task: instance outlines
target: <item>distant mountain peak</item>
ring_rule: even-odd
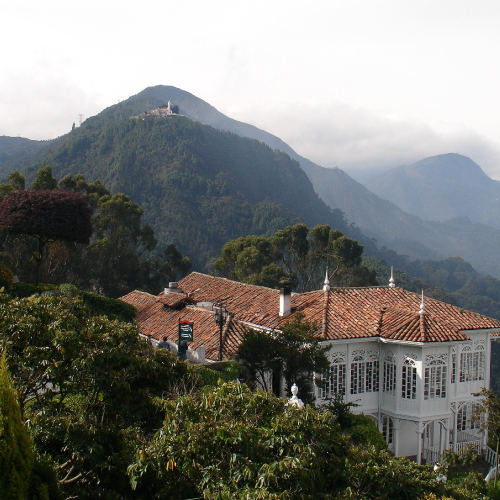
[[[500,228],[500,183],[492,179],[471,158],[455,153],[449,153],[426,158],[410,165],[397,167],[365,182],[365,186],[380,197],[396,204],[405,211],[430,221],[446,221],[456,217],[466,216],[475,221]]]

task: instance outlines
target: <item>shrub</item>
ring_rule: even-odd
[[[218,363],[213,366],[201,365],[192,365],[192,372],[198,380],[196,381],[203,386],[217,386],[219,381],[225,382],[223,383],[234,381],[241,375],[242,367],[237,361],[229,361],[231,362]]]
[[[13,284],[9,291],[9,295],[10,295],[16,298],[24,298],[29,297],[35,294],[41,294],[45,292],[57,290],[57,286],[49,284],[40,284],[37,286],[33,284],[27,283],[17,283]]]
[[[81,292],[75,285],[67,283],[60,285],[59,288],[60,294],[66,297],[73,298],[81,294]]]
[[[8,290],[12,285],[14,280],[14,276],[11,270],[6,266],[0,263],[0,288],[4,287]]]
[[[120,300],[106,297],[93,292],[87,292],[83,291],[81,293],[83,301],[91,310],[94,314],[104,314],[110,319],[116,319],[127,322],[132,322],[135,318],[137,314],[137,311],[135,307]]]

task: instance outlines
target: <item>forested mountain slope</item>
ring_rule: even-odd
[[[450,153],[427,158],[410,165],[395,168],[365,182],[366,187],[378,195],[394,203],[407,212],[417,215],[425,220],[445,221],[455,217],[467,217],[472,220],[500,228],[500,182],[489,178],[478,165],[469,158],[458,154]]]
[[[191,258],[196,269],[203,269],[206,263],[217,256],[222,245],[230,239],[249,234],[270,234],[300,218],[310,225],[328,224],[343,231],[349,230],[340,211],[331,209],[318,197],[306,175],[297,163],[281,152],[273,150],[260,142],[218,130],[181,116],[174,116],[166,118],[143,117],[95,121],[74,131],[64,143],[42,158],[34,168],[49,164],[58,178],[66,174],[83,173],[86,178],[99,179],[114,192],[124,192],[144,208],[144,221],[152,225],[162,243],[174,242]]]
[[[49,141],[37,141],[19,137],[0,136],[0,181],[10,173],[15,168],[11,168],[11,165],[14,161],[22,170],[23,166],[22,159],[26,159],[31,158],[48,145]],[[23,165],[25,169],[31,165],[29,161]]]
[[[137,94],[120,103],[109,107],[97,115],[86,120],[83,126],[92,127],[98,127],[111,120],[118,120],[142,113],[166,104],[169,100],[179,107],[179,113],[190,118],[218,129],[231,132],[243,137],[255,139],[268,145],[273,149],[278,149],[286,153],[293,159],[297,160],[304,169],[315,164],[300,156],[287,144],[277,137],[252,125],[232,119],[228,117],[203,100],[184,90],[171,86],[158,85],[153,87],[149,87]]]

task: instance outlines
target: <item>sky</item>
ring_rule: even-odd
[[[360,180],[383,170],[449,151],[469,156],[491,176],[500,180],[500,28],[500,2],[496,0],[313,0],[307,4],[293,0],[131,1],[88,0],[84,2],[19,0],[2,3],[0,39],[0,135],[48,140],[69,131],[73,123],[92,115],[153,85],[173,85],[196,95],[230,117],[253,124],[283,139],[298,153],[323,166],[341,168]]]

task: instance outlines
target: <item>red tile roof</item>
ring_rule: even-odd
[[[396,287],[338,288],[327,291],[320,290],[301,294],[293,293],[291,298],[292,316],[279,317],[279,290],[241,283],[198,273],[192,273],[177,284],[183,293],[171,293],[155,296],[142,292],[135,291],[121,298],[126,302],[130,303],[138,309],[137,320],[141,333],[157,339],[167,336],[169,340],[177,342],[177,325],[179,319],[188,319],[195,322],[193,349],[205,345],[207,359],[217,359],[219,344],[219,327],[215,324],[213,312],[194,305],[203,302],[218,304],[221,299],[230,316],[224,328],[223,356],[228,356],[235,353],[241,341],[244,329],[252,325],[270,329],[279,328],[298,312],[302,312],[307,320],[315,322],[318,326],[318,336],[325,340],[334,340],[381,337],[390,340],[428,342],[467,340],[466,330],[485,329],[500,329],[500,321],[426,297],[424,315],[419,314],[421,297],[417,294]]]
[[[215,323],[213,312],[202,308],[189,305],[189,299],[184,295],[186,307],[179,308],[179,296],[171,300],[167,300],[165,295],[156,296],[138,291],[133,291],[120,299],[135,306],[138,312],[136,320],[142,334],[160,341],[165,336],[174,343],[178,343],[178,322],[183,318],[194,322],[193,342],[188,345],[194,350],[201,346],[205,346],[205,352],[206,358],[216,360],[219,354],[219,326]],[[230,317],[223,328],[223,357],[228,357],[234,354],[242,340],[245,327],[239,320]],[[175,304],[175,309],[165,304]],[[183,294],[172,293],[177,296]]]

